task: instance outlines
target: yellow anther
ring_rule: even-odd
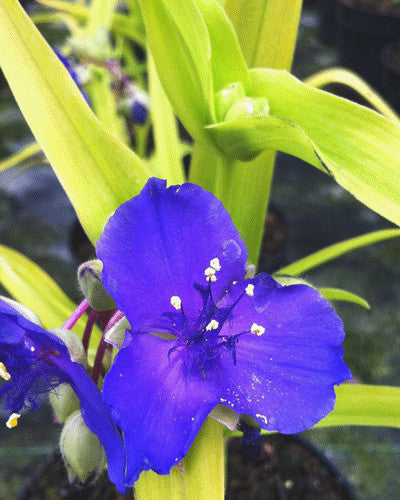
[[[211,268],[215,269],[215,271],[220,271],[221,267],[220,262],[218,258],[215,258],[211,260],[210,263]]]
[[[6,426],[10,429],[16,427],[18,423],[18,419],[20,418],[20,414],[16,413],[13,413],[9,418],[7,422],[6,421]]]
[[[0,377],[4,379],[4,380],[8,380],[12,377],[11,376],[8,372],[5,366],[1,361],[0,363]]]
[[[216,320],[212,319],[206,327],[206,331],[216,330],[219,326],[219,324]]]
[[[204,271],[205,277],[206,275],[206,280],[209,281],[215,282],[217,278],[216,279],[215,272],[216,272],[214,268],[210,267],[209,267]]]
[[[246,286],[245,291],[248,296],[253,297],[254,295],[254,285],[252,284],[250,284]]]
[[[170,300],[171,305],[177,310],[180,310],[182,306],[182,304],[181,300],[179,296],[172,296]]]
[[[258,336],[260,336],[264,334],[265,332],[265,328],[261,326],[256,324],[257,323],[253,323],[251,327],[251,333],[255,334]]]

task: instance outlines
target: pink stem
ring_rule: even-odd
[[[82,339],[82,343],[85,351],[87,353],[91,335],[93,327],[95,323],[97,316],[97,312],[93,310],[91,310],[89,314],[89,316],[84,332]]]
[[[97,350],[93,368],[91,376],[93,380],[97,385],[102,368],[102,364],[104,356],[108,346],[104,339],[104,333],[110,318],[110,312],[97,312],[98,316],[100,320],[103,331],[103,335],[101,339]]]
[[[118,310],[111,316],[111,317],[106,326],[104,332],[106,332],[112,328],[120,319],[124,317],[124,313],[122,311]]]
[[[111,59],[106,62],[106,66],[110,72],[111,73],[118,79],[122,82],[123,85],[127,87],[131,85],[131,81],[129,77],[125,74],[121,67],[116,61]]]
[[[79,305],[72,314],[65,322],[62,326],[61,329],[65,329],[70,330],[77,322],[86,311],[88,309],[89,305],[88,300],[85,298]]]

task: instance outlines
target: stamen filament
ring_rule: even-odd
[[[91,375],[92,379],[97,386],[98,383],[102,368],[102,364],[105,353],[107,348],[109,344],[105,342],[104,338],[104,334],[100,342],[97,350],[93,368]]]
[[[125,315],[122,311],[118,310],[111,316],[111,317],[107,324],[105,328],[105,332],[111,329],[116,323],[122,319]]]
[[[71,330],[73,327],[89,307],[89,303],[87,299],[85,298],[78,306],[72,314],[65,322],[60,329]]]
[[[86,353],[87,353],[89,345],[91,335],[97,316],[97,312],[93,310],[91,310],[89,314],[88,320],[83,334],[82,341],[83,346]]]

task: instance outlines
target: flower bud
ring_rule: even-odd
[[[71,360],[81,364],[87,367],[87,357],[81,340],[75,333],[70,330],[62,329],[50,329],[49,332],[59,338],[66,346],[69,352]]]
[[[42,327],[43,326],[41,321],[39,317],[32,311],[28,308],[16,301],[10,298],[3,296],[0,295],[0,299],[5,302],[12,307],[26,319]]]
[[[66,383],[63,383],[54,389],[49,393],[49,399],[52,407],[54,411],[58,422],[63,424],[71,414],[80,409],[79,399],[70,385]]]
[[[142,91],[139,87],[134,84],[130,84],[127,90],[127,95],[119,101],[118,106],[118,111],[123,114],[132,118],[133,122],[139,124],[144,124],[147,120],[149,112],[150,102],[148,94]]]
[[[269,104],[267,98],[256,98],[244,97],[234,102],[226,114],[225,121],[232,121],[241,119],[245,118],[258,117],[264,117],[269,116]]]
[[[70,481],[73,482],[76,477],[82,482],[96,479],[106,467],[106,457],[104,449],[96,435],[92,433],[86,425],[80,411],[75,411],[67,420],[63,428],[60,438],[60,450],[63,457]]]
[[[234,82],[236,83],[231,83],[228,87],[223,89],[215,94],[215,105],[217,120],[220,121],[224,121],[227,114],[234,104],[238,100],[245,97],[245,93],[244,88],[241,82]]]
[[[102,262],[97,259],[83,263],[78,270],[78,281],[83,294],[87,299],[92,309],[96,311],[108,311],[116,308],[115,302],[107,292],[103,286],[101,279],[101,274],[103,266]]]

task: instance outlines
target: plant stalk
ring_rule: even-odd
[[[179,466],[174,466],[168,476],[161,476],[151,471],[143,472],[135,485],[135,500],[220,500],[224,498],[224,449],[222,425],[209,417],[202,427],[188,453]]]

